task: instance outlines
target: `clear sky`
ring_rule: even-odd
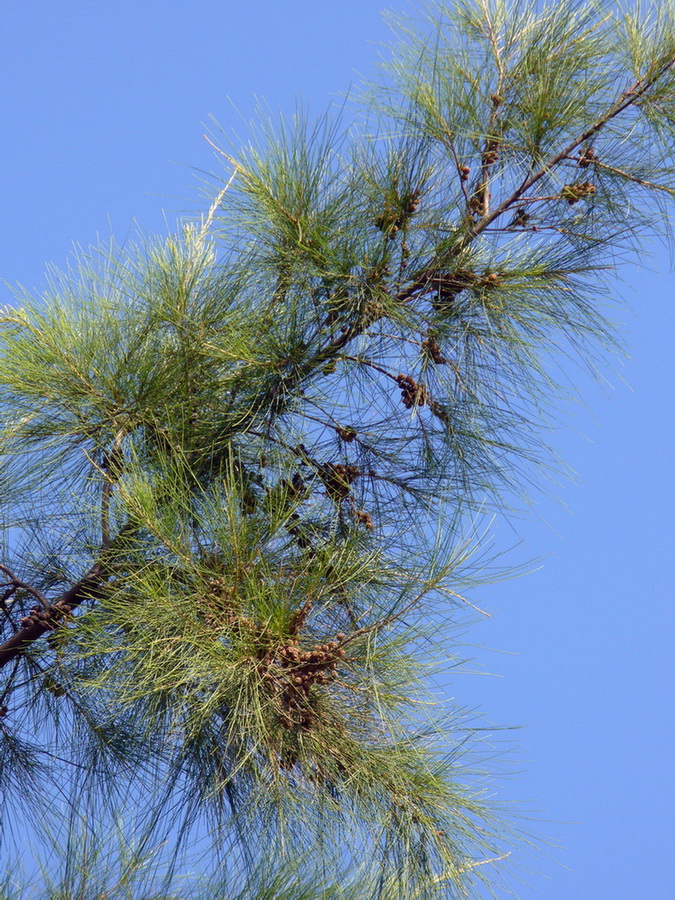
[[[587,407],[564,408],[562,416],[573,428],[552,434],[553,446],[578,474],[577,480],[553,488],[557,501],[538,496],[531,518],[496,526],[498,546],[517,544],[513,561],[542,557],[541,567],[531,576],[482,591],[472,598],[493,612],[492,618],[467,633],[474,668],[495,676],[455,675],[451,689],[458,702],[481,709],[491,722],[523,727],[501,738],[517,745],[513,761],[518,773],[498,786],[500,796],[532,812],[531,830],[558,844],[530,862],[534,870],[519,888],[520,897],[547,900],[671,900],[675,895],[675,724],[673,715],[675,626],[674,479],[673,279],[667,254],[655,243],[641,265],[625,269],[616,290],[627,302],[615,314],[628,355],[603,388],[571,369]],[[199,191],[204,171],[219,171],[217,161],[203,137],[213,115],[226,131],[237,130],[243,139],[257,96],[289,112],[300,95],[318,112],[373,68],[387,30],[379,15],[384,0],[251,0],[243,5],[213,0],[9,1],[0,11],[0,121],[0,194],[4,225],[0,245],[0,279],[39,287],[46,261],[64,265],[74,242],[86,245],[114,233],[120,243],[135,234],[136,222],[144,231],[162,231],[179,216],[202,209]],[[415,8],[413,2],[390,0],[389,9]],[[10,291],[0,285],[0,304],[12,302]]]

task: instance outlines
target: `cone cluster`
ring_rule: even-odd
[[[438,365],[447,363],[447,359],[442,352],[439,344],[433,336],[430,336],[422,342],[422,348],[423,352],[431,357],[434,363]]]
[[[587,148],[580,152],[580,156],[578,162],[578,166],[582,168],[586,168],[599,160],[592,146]]]
[[[373,532],[374,528],[372,517],[367,511],[363,510],[357,510],[355,514],[358,522],[366,527],[368,531]]]
[[[62,601],[58,601],[47,608],[39,606],[32,607],[29,615],[21,618],[21,626],[28,627],[38,624],[47,629],[54,630],[60,626],[63,622],[72,612],[73,607]]]
[[[353,442],[356,437],[357,432],[354,428],[350,426],[344,427],[340,426],[336,426],[335,430],[339,437],[344,441],[349,443]]]
[[[350,486],[357,477],[362,474],[359,467],[352,465],[335,464],[329,462],[320,466],[318,474],[330,498],[336,502],[338,502],[348,496],[350,492]]]
[[[235,624],[249,628],[253,625],[252,621],[240,616],[235,609],[235,598],[236,590],[223,576],[215,576],[208,579],[206,583],[206,595],[204,599],[207,610],[204,615],[204,619],[207,625],[215,630],[233,626]]]
[[[596,193],[596,188],[592,183],[587,181],[582,183],[578,182],[571,184],[565,185],[561,193],[561,197],[567,201],[571,206],[585,197],[592,195]]]
[[[310,692],[314,685],[326,685],[336,677],[339,661],[345,658],[346,654],[342,644],[346,635],[339,633],[333,640],[317,645],[310,649],[304,649],[299,646],[297,634],[263,658],[263,677],[268,688],[275,697],[279,712],[279,721],[285,729],[309,729],[314,722],[316,714],[311,704]],[[301,616],[306,616],[311,606],[307,604],[302,609]]]
[[[401,229],[405,227],[409,218],[416,212],[419,207],[420,190],[415,190],[410,193],[405,195],[398,204],[386,203],[384,210],[375,220],[375,224],[377,228],[387,235],[389,239],[393,240]]]
[[[409,409],[416,405],[423,406],[428,400],[428,394],[425,385],[418,383],[409,375],[399,374],[396,378],[397,383],[401,389],[401,397],[404,406]]]
[[[487,144],[484,152],[482,156],[482,165],[485,167],[493,164],[497,161],[499,153],[499,142],[495,139],[491,139]]]

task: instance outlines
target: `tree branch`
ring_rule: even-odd
[[[635,105],[654,84],[675,65],[675,58],[672,58],[650,77],[646,76],[640,79],[630,88],[624,91],[603,116],[577,136],[571,143],[541,166],[539,170],[526,178],[517,189],[491,212],[475,223],[458,243],[452,255],[457,256],[464,250],[495,220],[521,201],[524,194],[560,163],[568,159],[578,147],[604,128],[610,121],[630,107]],[[400,302],[407,302],[420,292],[428,289],[432,280],[439,270],[439,265],[427,267],[419,273],[411,284],[396,295],[395,299]]]
[[[103,585],[111,572],[110,559],[116,543],[127,533],[137,527],[128,521],[107,546],[103,548],[101,556],[80,579],[64,592],[53,602],[47,601],[47,609],[26,617],[23,626],[0,646],[0,669],[12,660],[21,655],[37,640],[46,634],[51,632],[60,625],[71,610],[86,601],[99,598],[103,593]],[[1,570],[6,571],[6,567],[0,566]]]
[[[43,620],[34,621],[29,615],[30,623],[20,629],[0,646],[0,668],[22,654],[37,640],[47,633],[53,631],[59,621],[70,609],[95,596],[97,590],[106,576],[103,563],[99,561],[92,566],[84,576],[67,590],[53,603],[48,605],[48,610],[53,615]]]

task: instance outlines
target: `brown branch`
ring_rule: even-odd
[[[593,160],[593,164],[596,168],[603,169],[618,175],[625,179],[650,189],[657,190],[667,193],[672,196],[675,195],[675,190],[662,185],[659,185],[640,178],[621,169],[605,164],[598,160]]]
[[[34,642],[60,625],[71,610],[88,600],[97,599],[102,596],[104,583],[111,572],[110,559],[116,543],[122,539],[124,535],[137,527],[128,521],[107,548],[103,548],[101,556],[80,579],[64,592],[53,602],[47,601],[47,610],[37,616],[28,616],[26,624],[0,645],[0,669],[12,660],[23,654]]]
[[[489,216],[490,207],[490,192],[489,188],[492,169],[498,158],[501,140],[501,136],[496,134],[499,120],[498,109],[502,101],[501,94],[502,86],[500,78],[496,92],[491,95],[492,108],[488,124],[486,138],[481,157],[480,171],[477,177],[473,193],[468,205],[469,212],[478,212],[483,217]],[[475,200],[477,204],[475,210],[473,204]]]
[[[82,578],[68,589],[52,604],[48,604],[48,609],[54,611],[57,615],[65,610],[79,605],[86,600],[96,596],[97,590],[106,576],[103,562],[96,562]],[[54,630],[55,619],[51,619],[43,621],[32,622],[19,630],[0,646],[0,668],[26,651],[33,643],[44,635]]]

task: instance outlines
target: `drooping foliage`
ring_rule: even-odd
[[[510,836],[488,801],[489,784],[475,754],[480,733],[460,710],[431,701],[429,675],[453,650],[452,637],[470,605],[460,591],[491,576],[476,536],[481,509],[504,508],[506,496],[524,493],[551,459],[542,440],[560,361],[570,355],[591,364],[612,339],[603,311],[611,271],[651,231],[666,232],[675,121],[675,15],[670,3],[619,14],[594,4],[557,3],[535,11],[530,5],[480,0],[434,8],[427,23],[396,22],[399,35],[380,83],[364,88],[358,125],[297,116],[260,125],[250,146],[217,154],[229,171],[207,216],[164,240],[84,254],[37,299],[23,292],[0,316],[0,560],[4,685],[0,702],[0,792],[9,824],[31,809],[38,823],[68,807],[67,870],[52,896],[195,896],[199,888],[180,886],[186,850],[198,839],[207,896],[408,898],[469,897],[494,887]],[[135,821],[109,876],[101,833],[122,812]]]

